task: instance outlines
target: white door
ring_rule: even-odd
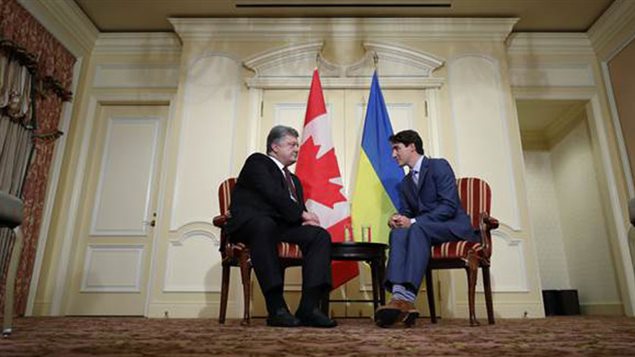
[[[145,315],[149,270],[152,254],[158,188],[165,129],[168,110],[165,106],[109,106],[101,106],[96,122],[85,183],[82,206],[76,229],[78,236],[72,263],[72,275],[66,308],[66,315]]]
[[[358,158],[369,90],[324,90],[327,112],[331,120],[333,141],[342,177],[349,200]],[[272,126],[280,124],[294,127],[301,133],[303,125],[308,95],[308,90],[266,90],[263,96],[263,110],[259,136],[260,142],[258,147],[264,147],[266,135]],[[425,147],[430,147],[432,140],[430,136],[429,120],[425,111],[425,92],[421,90],[384,90],[383,93],[393,128],[395,132],[406,129],[415,129],[422,135]],[[373,294],[369,267],[364,263],[360,263],[360,276],[331,294],[331,299],[371,299]],[[352,317],[363,316],[372,316],[373,311],[372,304],[362,303],[332,303],[331,308],[334,317],[348,316]],[[287,272],[285,282],[285,295],[291,309],[296,307],[301,287],[301,272],[299,268],[289,268]],[[265,316],[266,312],[261,292],[254,283],[254,316]],[[418,298],[421,311],[427,311],[426,298]]]

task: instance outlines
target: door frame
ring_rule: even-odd
[[[91,94],[87,100],[87,105],[84,110],[80,110],[78,118],[88,118],[82,132],[79,147],[79,155],[74,175],[72,179],[72,188],[69,198],[69,208],[65,220],[60,225],[61,248],[54,268],[55,274],[52,298],[48,315],[54,316],[65,315],[66,308],[64,303],[70,282],[70,274],[74,267],[69,264],[74,253],[74,248],[77,239],[76,235],[77,221],[86,183],[86,169],[90,151],[91,139],[101,107],[108,104],[127,105],[163,105],[168,107],[168,115],[165,129],[163,151],[159,160],[168,163],[169,138],[172,137],[175,107],[176,93],[155,92],[125,93],[112,91],[95,93]],[[157,220],[162,220],[165,213],[166,186],[168,170],[163,170],[160,174],[157,189]],[[145,288],[151,291],[155,267],[155,260],[158,244],[153,244],[150,256],[149,276]],[[151,294],[147,293],[143,316],[147,315],[149,301]],[[154,229],[151,239],[156,242],[160,229]]]
[[[622,295],[622,303],[627,316],[633,316],[635,312],[635,272],[631,269],[633,262],[629,252],[627,227],[623,224],[627,219],[620,203],[619,193],[616,188],[617,178],[616,170],[613,166],[609,146],[607,121],[603,114],[600,96],[595,87],[580,87],[572,88],[560,87],[556,88],[542,87],[512,87],[513,101],[527,99],[562,100],[586,100],[587,122],[590,129],[591,140],[598,143],[599,154],[603,171],[598,173],[606,184],[603,188],[608,192],[610,207],[604,210],[607,216],[607,223],[611,225],[617,235],[609,245],[619,247],[620,256],[613,259],[620,259],[622,278],[617,271],[618,287]]]

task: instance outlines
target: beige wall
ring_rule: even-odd
[[[597,154],[592,152],[597,149],[592,144],[586,115],[580,111],[573,119],[559,118],[568,122],[566,132],[562,132],[552,140],[545,150],[524,151],[527,190],[534,235],[536,242],[542,289],[577,289],[582,312],[588,314],[623,314],[623,310],[615,266],[617,257],[611,253],[611,240],[602,202],[602,194],[596,174],[600,166],[594,158]]]
[[[243,23],[215,19],[208,22],[181,23],[175,26],[180,39],[178,46],[170,36],[127,35],[122,37],[102,35],[87,65],[77,98],[81,98],[74,115],[74,126],[64,168],[70,172],[61,183],[58,198],[59,212],[69,212],[64,216],[55,217],[36,303],[40,314],[63,313],[64,287],[72,271],[79,272],[80,268],[67,266],[74,252],[74,202],[82,198],[84,155],[93,137],[91,126],[95,118],[95,103],[112,101],[131,103],[161,102],[170,106],[156,236],[148,311],[148,316],[161,316],[168,310],[171,316],[210,317],[217,314],[220,268],[217,246],[219,231],[210,224],[211,217],[217,212],[216,193],[218,182],[228,176],[237,174],[246,156],[253,151],[261,151],[260,108],[263,88],[248,87],[246,83],[259,74],[242,67],[244,63],[257,54],[314,41],[323,43],[322,54],[333,65],[349,65],[362,57],[364,42],[370,39],[438,58],[444,64],[423,81],[439,84],[425,88],[430,119],[436,131],[431,133],[437,155],[448,158],[459,176],[473,175],[487,178],[494,192],[493,215],[501,220],[501,227],[494,234],[493,278],[496,316],[501,317],[542,317],[541,284],[538,272],[536,240],[532,228],[523,163],[523,156],[512,90],[537,87],[563,89],[593,97],[600,87],[592,49],[587,40],[576,36],[556,36],[545,46],[507,47],[504,41],[511,26],[503,20],[476,22],[457,20],[457,26],[445,23],[415,31],[407,26],[426,26],[426,20],[391,25],[384,21],[356,19],[353,23],[338,19],[325,26],[318,19],[302,24],[303,32],[298,32],[293,19],[282,21],[276,27],[264,20]],[[467,316],[467,298],[464,272],[453,273],[442,303],[445,316]],[[290,62],[279,68],[281,77],[293,81],[299,67],[308,84],[315,59],[314,55],[305,62]],[[209,250],[209,259],[189,276],[173,273],[198,256],[201,250]],[[242,306],[236,278],[230,294],[229,316],[238,317]],[[380,60],[381,87],[386,88],[392,68],[381,68],[388,60]],[[323,84],[336,82],[342,78],[324,75],[328,67],[321,67]],[[601,101],[597,106],[602,123],[607,107]],[[369,82],[372,65],[366,64],[368,72],[358,77]],[[293,60],[293,52],[277,60]],[[194,282],[190,276],[206,278]],[[299,92],[308,88],[294,87]]]
[[[533,231],[536,242],[536,252],[538,260],[542,290],[555,289],[567,289],[571,288],[569,273],[563,241],[563,231],[559,213],[560,209],[556,195],[556,188],[554,182],[551,153],[547,151],[535,151],[524,151],[524,156],[526,175],[528,200]]]
[[[607,222],[604,218],[600,192],[596,175],[597,168],[594,162],[590,137],[586,121],[580,121],[578,126],[552,148],[552,167],[560,220],[562,226],[563,240],[571,287],[579,290],[579,299],[584,311],[593,312],[597,311],[622,313],[619,293],[616,282],[617,277],[614,267],[614,260],[610,251]]]
[[[635,181],[635,81],[635,41],[632,41],[609,61],[608,65],[614,97],[625,146],[627,151],[631,171],[630,173]]]

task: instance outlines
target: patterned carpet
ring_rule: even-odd
[[[168,356],[209,355],[296,356],[300,355],[329,356],[443,356],[486,355],[515,356],[591,355],[596,356],[635,356],[635,319],[623,317],[551,317],[544,319],[499,319],[496,325],[469,328],[466,320],[442,320],[435,326],[426,319],[418,319],[416,327],[409,329],[394,328],[382,329],[375,327],[369,319],[339,319],[340,327],[326,330],[306,328],[288,329],[266,327],[262,319],[254,319],[251,326],[241,327],[236,319],[222,326],[212,319],[157,319],[113,317],[109,318],[50,317],[46,318],[19,318],[14,325],[14,333],[11,337],[0,340],[0,356],[52,355],[57,356],[108,355],[141,356],[155,355]]]

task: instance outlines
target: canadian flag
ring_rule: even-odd
[[[333,242],[341,242],[345,240],[345,230],[351,228],[351,219],[350,210],[347,198],[344,194],[344,188],[332,140],[330,119],[327,113],[318,72],[315,68],[313,76],[307,106],[301,144],[295,171],[303,186],[306,209],[318,215],[322,226],[328,230]],[[333,290],[358,275],[358,267],[356,262],[344,261],[334,261],[332,264]]]

